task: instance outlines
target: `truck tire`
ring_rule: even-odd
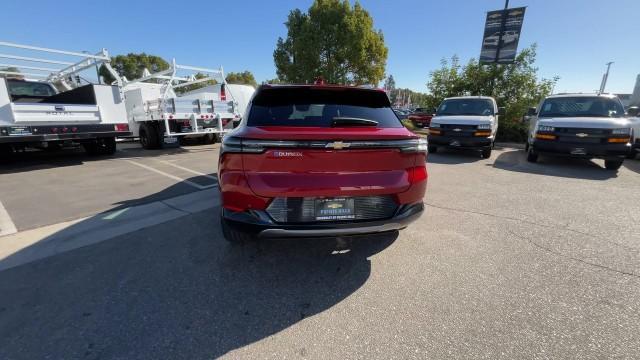
[[[203,136],[201,140],[202,144],[213,144],[217,142],[218,140],[218,135],[216,134],[205,134],[207,135]]]
[[[622,166],[623,162],[623,160],[605,160],[605,168],[608,170],[616,171]]]
[[[144,149],[158,149],[160,146],[160,140],[156,126],[146,123],[141,125],[139,133],[139,137],[141,145]]]
[[[482,156],[484,159],[488,159],[490,158],[492,153],[492,149],[490,147],[482,150]]]
[[[4,144],[5,145],[0,145],[0,163],[3,163],[8,162],[14,151],[13,150],[13,146]]]
[[[221,217],[221,226],[224,239],[230,243],[235,244],[241,244],[249,242],[254,240],[254,238],[248,234],[234,230],[228,224],[225,219]]]
[[[527,153],[527,161],[532,163],[536,163],[538,161],[538,157],[539,155],[535,152],[532,150],[534,149],[529,146]]]
[[[116,151],[116,141],[114,136],[109,138],[100,138],[93,142],[83,144],[84,149],[87,153],[92,156],[109,155],[113,155]]]
[[[429,145],[428,148],[428,153],[437,153],[438,149],[438,147],[433,145]]]

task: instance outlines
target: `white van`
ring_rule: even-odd
[[[605,169],[616,170],[620,168],[625,158],[632,151],[633,124],[627,117],[620,99],[614,94],[560,94],[550,96],[544,99],[537,108],[528,113],[529,120],[529,132],[526,147],[528,161],[537,162],[540,155],[570,156],[590,159],[595,158],[605,159]]]
[[[430,153],[434,153],[441,147],[464,149],[474,149],[481,150],[483,158],[490,158],[498,128],[500,111],[494,98],[483,96],[463,96],[447,98],[441,103],[431,121],[428,138],[429,144],[428,148]]]

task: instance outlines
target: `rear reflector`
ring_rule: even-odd
[[[116,132],[117,131],[121,132],[124,131],[128,131],[129,129],[129,128],[128,124],[115,124],[114,128]]]
[[[423,181],[427,179],[427,173],[426,166],[417,166],[419,167],[414,167],[407,170],[409,175],[409,181],[412,185],[413,184]]]
[[[220,99],[222,101],[226,101],[226,93],[225,84],[221,84]]]

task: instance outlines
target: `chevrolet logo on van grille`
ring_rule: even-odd
[[[576,137],[583,138],[588,137],[589,135],[585,133],[578,133],[577,132]]]
[[[328,148],[332,148],[336,150],[338,150],[349,147],[352,144],[348,143],[345,143],[341,141],[334,141],[336,142],[329,143],[324,147]]]

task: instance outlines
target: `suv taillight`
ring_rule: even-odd
[[[225,84],[221,84],[220,97],[220,101],[226,101],[226,95]]]

